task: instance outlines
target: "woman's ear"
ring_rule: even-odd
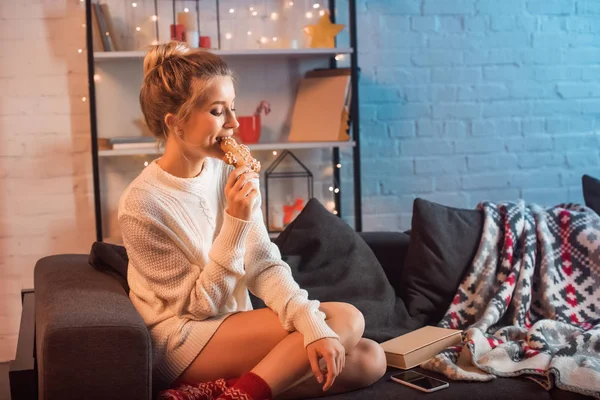
[[[183,132],[179,126],[177,122],[177,118],[174,114],[168,113],[165,117],[165,124],[170,133],[173,133],[179,136],[183,135]]]
[[[175,115],[171,114],[172,113],[167,113],[164,118],[164,122],[169,132],[176,132],[177,130],[177,126],[176,119]]]

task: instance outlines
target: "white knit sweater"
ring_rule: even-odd
[[[170,385],[196,357],[227,316],[233,313],[252,309],[248,288],[279,316],[283,328],[291,332],[296,330],[303,334],[305,346],[316,340],[326,337],[338,338],[337,334],[329,328],[316,300],[308,300],[306,291],[300,288],[293,278],[289,266],[282,261],[278,247],[271,242],[263,220],[261,207],[256,207],[251,222],[238,219],[227,214],[224,187],[233,168],[216,159],[208,158],[200,175],[189,179],[178,178],[166,172],[153,160],[126,189],[119,202],[118,219],[129,258],[128,279],[131,300],[148,327],[153,343],[153,372],[158,385]]]

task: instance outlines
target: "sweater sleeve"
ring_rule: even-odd
[[[143,280],[142,284],[152,291],[174,315],[201,320],[217,315],[220,309],[231,295],[239,279],[245,274],[244,263],[245,241],[251,227],[251,223],[225,215],[222,227],[210,250],[207,264],[197,265],[191,263],[180,238],[153,214],[139,210],[139,205],[135,212],[119,212],[119,223],[129,259],[129,268],[133,268]]]
[[[320,302],[316,300],[309,300],[307,291],[300,288],[292,275],[289,265],[282,260],[279,249],[270,239],[263,218],[261,207],[257,206],[253,215],[252,226],[246,241],[246,253],[245,257],[247,286],[251,292],[264,301],[266,305],[278,315],[284,329],[291,331],[296,330],[304,336],[304,346],[325,337],[340,338],[325,322],[325,315],[319,308]]]

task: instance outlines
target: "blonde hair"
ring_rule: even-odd
[[[211,52],[200,49],[190,49],[186,43],[173,41],[168,43],[152,46],[146,55],[144,61],[144,78],[139,97],[141,107],[147,126],[156,137],[166,139],[169,129],[165,122],[165,116],[169,113],[173,114],[180,123],[187,120],[193,108],[203,101],[203,92],[213,78],[227,76],[233,78],[231,70],[223,59]],[[203,90],[193,92],[194,84],[198,80],[205,82]]]

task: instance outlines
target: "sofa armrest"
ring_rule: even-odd
[[[410,235],[403,232],[360,232],[359,234],[365,241],[373,251],[383,268],[388,279],[395,290],[396,294],[400,293],[400,278],[410,242]]]
[[[20,326],[16,354],[15,359],[9,363],[9,376],[11,400],[34,400],[38,398],[37,381],[37,372],[35,356],[35,311],[34,307],[35,295],[33,289],[25,289],[21,291],[22,308]]]
[[[87,255],[55,255],[38,260],[34,272],[36,328],[36,348],[40,399],[108,399],[113,398],[152,399],[151,369],[152,365],[151,339],[145,323],[135,309],[120,283],[111,276],[96,270],[87,263]]]

